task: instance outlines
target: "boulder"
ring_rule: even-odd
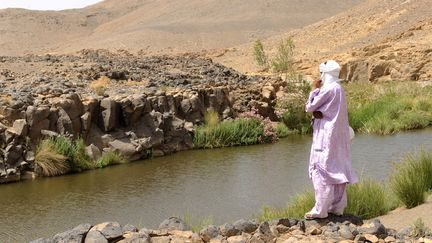
[[[13,122],[13,126],[11,128],[7,129],[7,131],[14,134],[19,137],[24,137],[27,135],[28,129],[28,125],[26,120],[24,119],[18,119]]]
[[[159,225],[159,229],[177,230],[186,231],[190,230],[191,229],[182,219],[175,217],[170,217],[170,218],[165,220]]]
[[[110,148],[115,151],[118,152],[124,156],[130,161],[133,161],[138,160],[141,158],[141,154],[137,151],[135,146],[131,143],[126,142],[119,140],[115,140],[109,143]]]
[[[53,237],[53,241],[57,243],[81,243],[85,237],[85,236],[89,230],[90,230],[91,226],[90,224],[81,224],[74,228],[65,232],[57,234]]]
[[[56,123],[57,125],[57,131],[61,134],[74,134],[74,131],[72,121],[71,119],[65,110],[61,108],[59,108],[58,111],[58,118]]]
[[[95,161],[99,159],[102,155],[101,151],[100,150],[96,145],[92,144],[90,144],[90,145],[86,147],[86,153],[91,159]]]
[[[220,232],[218,227],[213,225],[210,225],[201,230],[199,234],[202,239],[206,242],[210,242],[210,240],[218,237],[219,235],[220,237],[221,232]]]
[[[237,235],[240,231],[231,224],[229,223],[227,223],[219,227],[219,229],[221,233],[221,235],[226,236],[224,237],[229,237]]]
[[[85,239],[84,243],[108,243],[108,240],[104,237],[102,233],[98,231],[97,230],[93,231],[90,230],[87,234],[85,238]]]
[[[98,224],[92,227],[88,233],[89,235],[94,232],[100,232],[103,237],[108,240],[113,240],[118,238],[122,236],[123,230],[122,232],[122,228],[118,222],[107,222],[99,224]],[[97,234],[94,235],[100,238]],[[87,241],[87,236],[86,239]]]
[[[118,127],[119,123],[120,108],[117,102],[109,98],[105,98],[101,101],[100,106],[101,106],[102,126],[105,132],[109,132]]]
[[[130,232],[130,231],[126,233],[123,236],[124,239],[123,239],[117,242],[119,243],[150,243],[151,241],[149,235],[145,233],[139,232]]]
[[[235,228],[239,230],[240,232],[251,233],[255,231],[258,227],[258,225],[255,221],[249,220],[240,219],[233,224]]]

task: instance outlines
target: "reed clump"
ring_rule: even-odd
[[[104,153],[100,159],[96,162],[96,167],[101,168],[103,168],[109,165],[121,164],[126,163],[128,162],[126,158],[119,153],[114,151],[109,151],[105,153]]]
[[[427,193],[432,190],[432,153],[422,150],[417,154],[408,154],[400,163],[396,164],[390,180],[391,188],[398,199],[408,208],[412,208],[425,202]]]
[[[65,174],[69,172],[70,168],[67,162],[67,157],[57,152],[55,148],[49,140],[43,140],[39,145],[36,150],[35,158],[35,162],[37,166],[41,169],[41,173],[45,176],[56,176]]]

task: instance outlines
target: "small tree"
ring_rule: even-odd
[[[295,46],[292,37],[283,40],[279,43],[276,55],[274,59],[272,61],[272,67],[275,72],[280,73],[285,73],[286,77],[288,77],[288,74],[293,73],[293,66],[294,60],[293,55]]]
[[[253,47],[254,51],[254,57],[259,67],[267,68],[269,67],[269,63],[268,58],[265,52],[263,43],[259,40],[256,40],[254,43]]]

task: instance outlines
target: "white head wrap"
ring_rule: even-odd
[[[339,64],[335,61],[333,60],[329,60],[325,62],[320,64],[319,69],[320,67],[321,76],[321,80],[323,84],[323,86],[325,86],[332,83],[340,81],[339,80],[339,76],[341,68]]]

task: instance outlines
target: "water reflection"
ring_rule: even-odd
[[[307,177],[307,166],[311,140],[309,136],[293,136],[272,145],[267,145],[184,152],[165,157],[72,175],[0,186],[0,239],[9,241],[22,241],[50,235],[60,232],[84,222],[95,223],[114,220],[123,224],[130,223],[142,227],[157,227],[162,220],[173,215],[183,216],[187,213],[196,218],[202,218],[212,215],[216,224],[250,216],[258,212],[263,204],[283,206],[291,196],[308,188],[312,188]],[[365,176],[380,179],[385,178],[390,173],[392,161],[399,160],[405,153],[421,146],[432,148],[432,129],[384,137],[376,136],[357,136],[353,144],[353,161],[355,170]]]

